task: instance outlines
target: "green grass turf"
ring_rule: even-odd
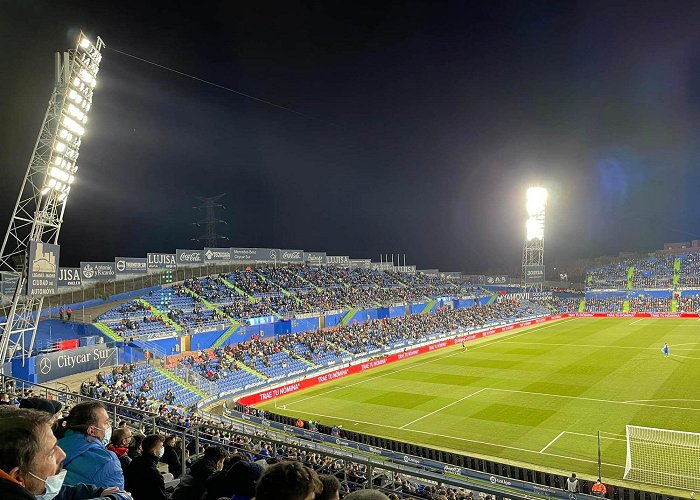
[[[673,319],[602,319],[580,318],[549,323],[470,343],[467,352],[456,346],[285,396],[258,407],[282,414],[341,425],[346,429],[462,453],[561,471],[597,476],[597,431],[602,433],[603,476],[612,481],[622,479],[626,454],[625,433],[626,424],[696,432],[700,429],[700,321]],[[671,348],[671,358],[664,358],[660,349],[667,340]]]

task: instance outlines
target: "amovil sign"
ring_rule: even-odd
[[[87,371],[100,369],[108,366],[112,366],[118,363],[118,351],[116,347],[109,347],[104,344],[99,345],[89,346],[46,354],[39,355],[34,358],[37,381],[39,383]]]

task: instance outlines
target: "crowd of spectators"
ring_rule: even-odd
[[[624,299],[618,297],[596,298],[590,297],[586,299],[585,308],[585,312],[622,312]]]
[[[672,299],[669,297],[666,298],[656,297],[641,296],[637,298],[631,298],[629,301],[629,312],[667,312],[671,311],[671,303]]]
[[[674,278],[674,268],[676,260],[679,260],[678,281],[677,286],[683,288],[691,288],[700,286],[700,255],[691,253],[692,254],[664,255],[643,258],[627,259],[596,268],[588,270],[588,278],[587,287],[593,289],[627,289],[629,284],[632,289],[670,289],[675,287]],[[630,280],[630,269],[633,269]]]
[[[638,259],[633,263],[634,273],[632,280],[632,287],[636,289],[670,289],[673,285],[674,264],[675,256],[662,256],[660,257],[653,257],[645,259]]]
[[[680,259],[680,264],[679,281],[678,286],[682,288],[700,288],[700,254],[696,253],[691,253]]]
[[[628,274],[630,266],[635,261],[625,260],[620,262],[610,264],[597,268],[588,270],[588,278],[587,287],[594,289],[623,289],[627,288],[628,280]]]
[[[682,295],[677,298],[677,312],[696,312],[700,311],[700,295]]]
[[[103,322],[116,333],[136,337],[174,334],[175,324],[184,329],[210,329],[228,323],[232,320],[245,321],[251,318],[268,316],[291,317],[295,315],[423,302],[439,297],[474,297],[486,292],[467,285],[461,286],[437,275],[430,275],[390,272],[362,268],[352,269],[336,267],[313,267],[301,265],[287,265],[276,267],[265,267],[189,279],[157,291],[151,291],[144,299],[148,302],[130,301],[101,315],[96,321]],[[158,308],[155,315],[151,307],[151,303]]]

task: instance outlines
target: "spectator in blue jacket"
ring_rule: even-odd
[[[91,483],[104,488],[117,487],[124,490],[124,477],[120,462],[116,455],[105,448],[110,441],[112,430],[108,414],[104,406],[96,401],[80,403],[73,407],[68,416],[58,422],[56,434],[59,439],[58,444],[67,453],[63,463],[64,468],[68,471],[65,480],[65,484]]]

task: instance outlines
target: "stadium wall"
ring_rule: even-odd
[[[218,330],[214,331],[201,333],[191,334],[190,339],[190,349],[193,350],[207,349],[222,335],[225,330]],[[238,337],[234,340],[240,341]],[[237,336],[239,334],[233,334]]]
[[[324,315],[324,328],[331,328],[339,325],[343,317],[347,314],[347,310],[339,313],[330,314]]]

